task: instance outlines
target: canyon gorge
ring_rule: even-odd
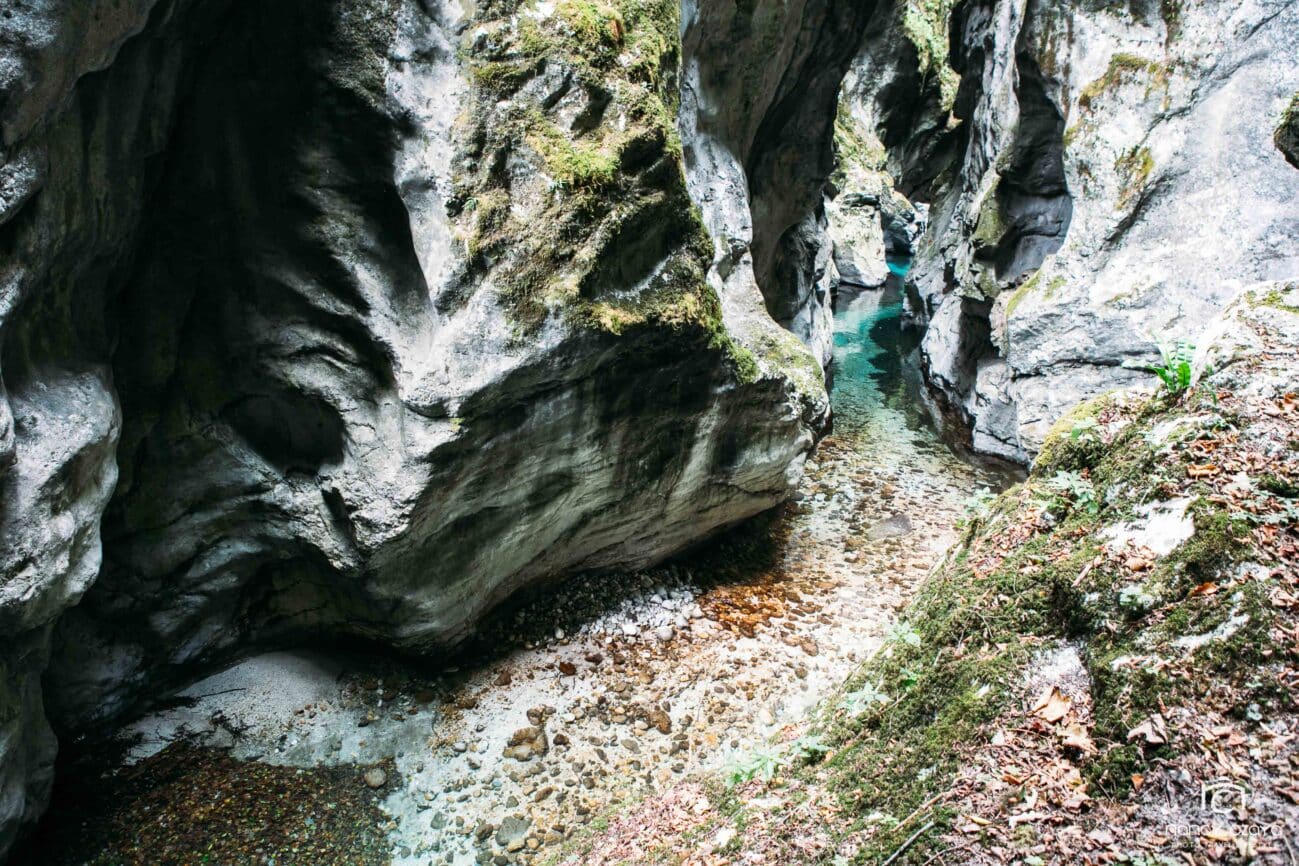
[[[230,732],[209,720],[247,716],[221,750],[248,764],[276,763],[276,714],[253,734],[254,705],[205,704],[205,677],[276,703],[278,687],[312,705],[335,705],[278,763],[306,768],[384,765],[405,789],[386,801],[394,822],[373,844],[395,863],[539,862],[566,834],[532,836],[483,805],[537,796],[537,779],[508,777],[512,759],[541,769],[569,754],[545,725],[556,714],[594,745],[612,716],[667,735],[688,702],[704,742],[722,728],[741,733],[735,752],[800,722],[880,647],[928,573],[958,567],[948,547],[971,543],[963,500],[1003,490],[1033,469],[1028,484],[1093,483],[1125,448],[1118,429],[1168,431],[1111,395],[1150,393],[1152,372],[1182,354],[1212,406],[1252,398],[1293,414],[1299,279],[1299,4],[1292,0],[14,0],[0,10],[0,857],[31,838],[49,805],[62,759],[82,755],[148,719],[179,741],[196,724],[200,747]],[[609,778],[644,776],[653,791],[686,772],[716,772],[729,734],[706,747],[667,745],[660,763],[635,747]],[[568,686],[616,657],[616,676],[635,681],[640,655],[673,667],[638,712]],[[1280,517],[1265,524],[1293,538],[1294,416],[1257,434],[1280,443],[1261,458]],[[470,760],[483,780],[458,822],[433,828],[417,778],[432,791]],[[759,684],[707,727],[708,691],[689,690],[754,658]],[[1125,477],[1091,500],[1103,509],[1172,501]],[[761,560],[756,598],[740,603],[726,554]],[[1276,574],[1293,574],[1292,550],[1272,537],[1251,556]],[[569,826],[592,808],[562,797],[546,820]],[[565,613],[553,599],[598,598]],[[452,668],[454,689],[424,680]],[[370,660],[320,661],[322,649]]]

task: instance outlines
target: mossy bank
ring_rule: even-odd
[[[695,848],[776,863],[932,863],[950,854],[960,862],[1073,863],[1079,850],[1105,851],[1119,862],[1164,862],[1181,850],[1206,851],[1211,862],[1238,856],[1237,838],[1263,862],[1284,863],[1284,846],[1247,841],[1250,833],[1294,834],[1299,814],[1290,797],[1297,769],[1289,744],[1298,724],[1299,537],[1294,482],[1299,476],[1299,402],[1287,373],[1299,360],[1299,317],[1264,302],[1278,291],[1288,299],[1296,290],[1283,287],[1252,290],[1229,314],[1203,364],[1215,367],[1184,395],[1154,391],[1110,394],[1079,407],[1053,429],[1028,480],[996,498],[982,496],[970,504],[961,540],[927,579],[881,648],[812,718],[710,782],[712,808]],[[1219,817],[1200,802],[1201,785],[1221,784],[1249,790],[1255,805]]]

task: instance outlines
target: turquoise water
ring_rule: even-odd
[[[911,258],[899,259],[890,258],[886,260],[886,266],[889,272],[898,277],[905,277],[910,271],[912,266],[912,262]]]
[[[834,436],[852,445],[862,463],[911,463],[923,474],[969,480],[971,473],[978,478],[975,483],[996,489],[1004,487],[1012,476],[1006,467],[975,460],[967,449],[957,448],[941,434],[919,369],[920,330],[903,326],[902,288],[900,279],[890,278],[884,289],[842,294],[835,302],[833,362],[830,373]]]
[[[834,320],[834,361],[831,371],[831,396],[837,435],[857,437],[886,434],[938,440],[937,431],[927,420],[922,405],[921,381],[918,370],[919,332],[902,328],[902,296],[896,280],[891,279],[883,290],[869,290],[837,299]]]

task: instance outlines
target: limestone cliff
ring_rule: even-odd
[[[1075,402],[1139,377],[1122,365],[1153,360],[1157,341],[1198,340],[1211,318],[1252,281],[1293,279],[1299,272],[1299,175],[1281,153],[1290,137],[1286,108],[1299,82],[1299,5],[1286,0],[1251,3],[1204,2],[1060,3],[1041,0],[906,0],[872,23],[845,90],[844,112],[858,133],[876,142],[876,158],[905,194],[930,205],[930,222],[911,277],[913,315],[928,326],[923,349],[930,381],[971,428],[974,448],[1025,462],[1037,452],[1050,425]]]
[[[1299,2],[1154,0],[480,0],[30,0],[0,13],[0,809],[0,855],[46,803],[58,736],[90,736],[203,671],[256,648],[353,639],[433,658],[470,634],[480,616],[515,591],[573,570],[637,568],[783,501],[828,416],[821,366],[830,356],[830,298],[837,282],[868,286],[905,272],[929,381],[981,450],[1026,462],[1070,404],[1138,376],[1123,365],[1151,360],[1156,340],[1191,339],[1248,284],[1299,275],[1299,183],[1294,94],[1299,88]]]

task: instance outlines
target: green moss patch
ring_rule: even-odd
[[[976,250],[986,250],[995,248],[1001,241],[1008,228],[995,185],[984,197],[982,202],[971,238]]]
[[[1041,269],[1026,280],[1012,293],[1007,302],[1006,311],[1007,317],[1013,316],[1015,312],[1026,298],[1035,292],[1041,291],[1042,297],[1049,299],[1053,297],[1067,285],[1067,281],[1063,276],[1057,275],[1048,280],[1043,280]]]
[[[1284,111],[1274,131],[1274,143],[1292,165],[1299,169],[1299,91],[1292,98]]]
[[[1147,96],[1155,90],[1166,89],[1172,68],[1167,64],[1159,61],[1149,60],[1136,55],[1120,52],[1112,56],[1104,74],[1084,87],[1079,96],[1079,105],[1084,112],[1091,112],[1100,98],[1124,85],[1145,80],[1147,87],[1146,92]]]
[[[467,255],[465,283],[493,285],[513,317],[521,339],[554,317],[574,326],[621,334],[632,328],[694,329],[704,344],[727,353],[739,368],[748,366],[721,326],[719,303],[705,279],[713,248],[685,188],[680,142],[675,127],[679,13],[677,4],[663,0],[562,0],[551,9],[507,0],[483,4],[462,52],[475,93],[471,108],[458,120],[455,195],[450,209]]]
[[[876,136],[868,130],[863,130],[853,117],[849,106],[841,98],[835,119],[833,143],[835,154],[835,170],[831,179],[836,188],[845,189],[851,185],[849,178],[885,171],[887,162],[887,152]]]
[[[1061,471],[1079,471],[1093,468],[1106,454],[1108,445],[1104,437],[1102,423],[1106,416],[1120,410],[1120,404],[1114,395],[1107,394],[1080,403],[1056,421],[1044,439],[1043,445],[1034,462],[1034,470],[1045,478]]]
[[[832,836],[854,863],[923,863],[970,831],[968,791],[957,783],[998,732],[1032,727],[1028,675],[1045,649],[1073,645],[1078,651],[1091,690],[1081,745],[1047,747],[1075,773],[1080,797],[1124,799],[1157,763],[1198,747],[1198,740],[1160,726],[1172,707],[1212,707],[1247,722],[1295,710],[1295,699],[1268,670],[1283,660],[1297,661],[1280,630],[1269,568],[1251,570],[1244,565],[1276,556],[1258,546],[1258,527],[1272,523],[1226,497],[1223,465],[1258,466],[1246,421],[1214,394],[1199,392],[1178,402],[1115,393],[1081,404],[1054,426],[1027,482],[970,512],[960,542],[918,592],[889,641],[822,708],[808,735],[826,751],[799,762],[786,747],[773,774],[779,791],[830,791],[838,806]],[[1189,497],[1190,536],[1165,556],[1111,541],[1110,527],[1144,520],[1144,505]],[[1266,513],[1284,510],[1279,486]]]
[[[936,76],[939,82],[941,102],[945,110],[950,111],[955,101],[956,92],[959,85],[959,77],[949,64],[949,42],[948,33],[951,14],[957,0],[908,0],[902,12],[902,28],[905,35],[916,49],[922,77]]]
[[[1135,202],[1145,190],[1155,166],[1150,149],[1145,146],[1138,146],[1123,153],[1115,160],[1115,169],[1120,178],[1121,186],[1116,208],[1121,210],[1125,209]]]

